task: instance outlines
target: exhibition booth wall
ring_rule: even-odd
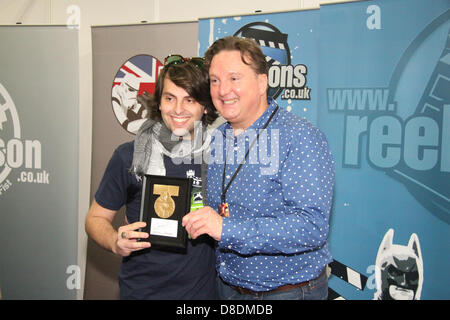
[[[354,299],[359,300],[401,298],[424,299],[448,299],[449,240],[450,188],[450,3],[445,0],[426,2],[418,0],[375,0],[324,5],[317,9],[208,18],[187,22],[92,27],[92,75],[93,79],[92,130],[91,201],[110,157],[119,144],[132,140],[141,122],[138,104],[134,104],[134,114],[121,112],[121,88],[130,77],[138,79],[139,92],[152,91],[165,56],[174,53],[190,56],[202,55],[214,40],[231,35],[255,39],[261,46],[269,65],[269,93],[281,107],[312,122],[326,134],[334,158],[336,177],[329,241],[334,260],[330,265],[329,299]],[[0,287],[3,299],[77,299],[82,289],[85,299],[118,299],[117,273],[120,259],[88,240],[85,266],[79,262],[79,247],[85,245],[80,237],[78,201],[79,85],[78,30],[65,26],[0,26],[0,249]],[[121,210],[114,221],[116,227],[124,223],[124,214]],[[400,14],[407,6],[408,14]]]

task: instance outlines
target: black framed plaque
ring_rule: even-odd
[[[140,220],[148,223],[141,231],[149,233],[149,237],[139,241],[148,241],[156,249],[163,249],[181,251],[185,251],[187,244],[187,233],[185,229],[182,225],[182,219],[186,213],[190,212],[192,183],[192,178],[181,178],[151,175],[144,175],[142,186],[142,194],[140,214]]]

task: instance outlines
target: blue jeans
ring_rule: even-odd
[[[326,272],[322,272],[322,274],[317,278],[311,281],[306,285],[292,289],[272,292],[270,291],[258,295],[246,294],[241,294],[235,290],[229,285],[222,281],[220,277],[217,277],[218,285],[219,299],[224,300],[326,300],[328,296],[328,278]]]

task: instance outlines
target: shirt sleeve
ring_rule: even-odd
[[[127,167],[127,164],[122,154],[123,150],[123,145],[115,150],[106,168],[102,179],[95,195],[95,198],[98,204],[105,208],[112,210],[118,210],[127,202],[127,193],[130,177]]]
[[[334,179],[334,165],[327,141],[323,133],[316,128],[310,126],[297,136],[284,143],[289,143],[287,155],[280,165],[279,179],[282,190],[283,203],[269,203],[273,207],[278,209],[269,216],[257,217],[243,221],[231,217],[223,219],[222,236],[218,246],[222,249],[235,251],[242,255],[260,254],[293,254],[308,251],[312,251],[322,247],[327,241],[329,229],[329,222],[333,191]]]

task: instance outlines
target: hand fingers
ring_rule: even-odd
[[[206,218],[209,211],[214,211],[209,207],[207,206],[202,208],[191,212],[184,216],[182,220],[182,225],[185,226],[195,221],[204,219]]]
[[[119,234],[118,239],[116,244],[117,248],[117,253],[121,255],[122,256],[127,256],[131,254],[131,252],[132,252],[144,249],[151,247],[151,246],[150,242],[144,241],[137,241],[137,239],[126,239],[128,238],[122,239],[120,235]],[[148,238],[148,235],[144,236]]]
[[[140,239],[144,239],[149,237],[149,234],[145,232],[128,231],[123,231],[120,233],[120,237],[125,240],[127,239],[129,240]]]
[[[134,240],[129,240],[124,247],[130,251],[137,251],[143,249],[148,248],[152,245],[148,242],[141,242]]]
[[[203,234],[207,234],[218,242],[221,238],[222,228],[222,218],[215,210],[210,207],[205,207],[194,212],[189,213],[183,220],[183,225],[192,238],[194,239]]]
[[[209,212],[203,212],[205,213],[195,214],[186,220],[185,227],[187,231],[194,240],[199,236],[203,234],[208,234],[212,236],[214,227],[216,223],[213,215]]]
[[[202,224],[204,224],[204,220],[201,215],[201,213],[197,213],[190,216],[185,216],[182,221],[182,225],[183,225],[190,236],[193,237],[195,232],[200,226]]]
[[[134,223],[122,226],[118,229],[118,237],[122,239],[131,239],[142,238],[146,238],[148,237],[148,233],[142,232],[135,232],[134,230],[140,229],[145,227],[147,223],[143,222],[136,222]]]
[[[122,226],[118,229],[117,238],[117,245],[119,252],[122,256],[128,256],[131,252],[147,248],[148,248],[152,245],[146,241],[137,241],[137,239],[145,239],[149,237],[149,234],[145,232],[135,231],[136,230],[146,227],[146,222],[136,222],[134,223]]]
[[[206,228],[202,227],[196,228],[197,227],[193,227],[189,233],[192,239],[195,239],[200,236],[208,233]]]
[[[198,213],[194,215],[186,215],[182,220],[182,226],[187,227],[185,228],[190,228],[191,225],[195,222],[199,220],[200,220],[201,222],[202,218],[200,215],[200,213]]]
[[[146,226],[146,222],[138,221],[140,222],[137,222],[123,226],[122,227],[125,231],[129,231],[138,230],[136,229],[144,228]]]
[[[191,238],[196,239],[199,234],[200,229],[204,224],[202,220],[195,222],[191,221],[185,226],[186,230],[191,237]]]

